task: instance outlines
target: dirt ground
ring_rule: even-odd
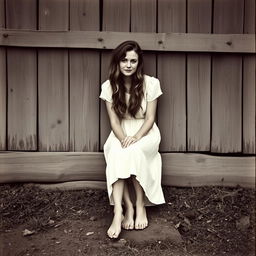
[[[112,208],[109,204],[106,191],[89,189],[76,191],[56,191],[43,190],[27,184],[6,184],[0,186],[0,252],[0,256],[31,255],[54,255],[58,256],[87,255],[154,255],[187,256],[191,255],[204,256],[218,255],[249,256],[255,255],[255,193],[253,189],[217,187],[186,188],[164,187],[164,192],[167,204],[148,208],[149,227],[143,231],[131,231],[128,235],[123,230],[119,240],[112,241],[106,235],[106,230],[111,222]],[[171,238],[174,230],[177,234],[178,240]],[[151,231],[151,236],[146,237]],[[168,234],[162,237],[162,233]]]

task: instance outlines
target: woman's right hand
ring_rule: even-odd
[[[123,148],[125,148],[138,141],[137,140],[135,137],[131,136],[126,136],[125,138],[121,140],[121,144]]]

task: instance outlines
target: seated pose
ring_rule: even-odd
[[[148,226],[148,221],[145,206],[161,204],[165,203],[161,185],[161,178],[162,166],[161,157],[158,151],[161,138],[159,130],[155,122],[155,116],[157,105],[157,99],[162,93],[160,86],[159,80],[144,74],[143,69],[143,58],[140,46],[135,41],[125,41],[113,50],[109,73],[109,79],[102,84],[100,98],[106,101],[106,106],[112,130],[104,145],[104,154],[106,162],[106,171],[107,187],[110,203],[114,208],[114,215],[112,223],[107,232],[109,238],[117,238],[121,231],[121,227],[128,230],[135,229],[141,230]],[[135,196],[135,213],[131,193],[130,185],[134,186]],[[125,208],[125,215],[123,212],[123,203]]]

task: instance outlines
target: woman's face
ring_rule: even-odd
[[[121,73],[125,76],[129,76],[133,75],[136,71],[138,66],[138,54],[133,50],[129,51],[127,51],[126,54],[125,58],[121,60],[119,64]]]

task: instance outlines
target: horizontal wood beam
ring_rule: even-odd
[[[215,52],[238,53],[255,53],[255,35],[251,34],[211,34],[189,33],[142,33],[95,31],[38,31],[4,30],[0,30],[0,46],[32,47],[46,47],[69,48],[109,49],[114,49],[117,45],[126,40],[135,40],[140,44],[143,50],[156,51],[201,52]]]
[[[53,183],[73,181],[105,181],[105,162],[103,153],[58,152],[0,152],[0,183],[21,182],[38,182],[42,183],[47,182]],[[211,185],[234,186],[239,185],[245,187],[255,187],[255,157],[242,157],[220,156],[215,156],[203,154],[185,153],[162,153],[163,169],[162,184],[174,186],[202,186]]]

